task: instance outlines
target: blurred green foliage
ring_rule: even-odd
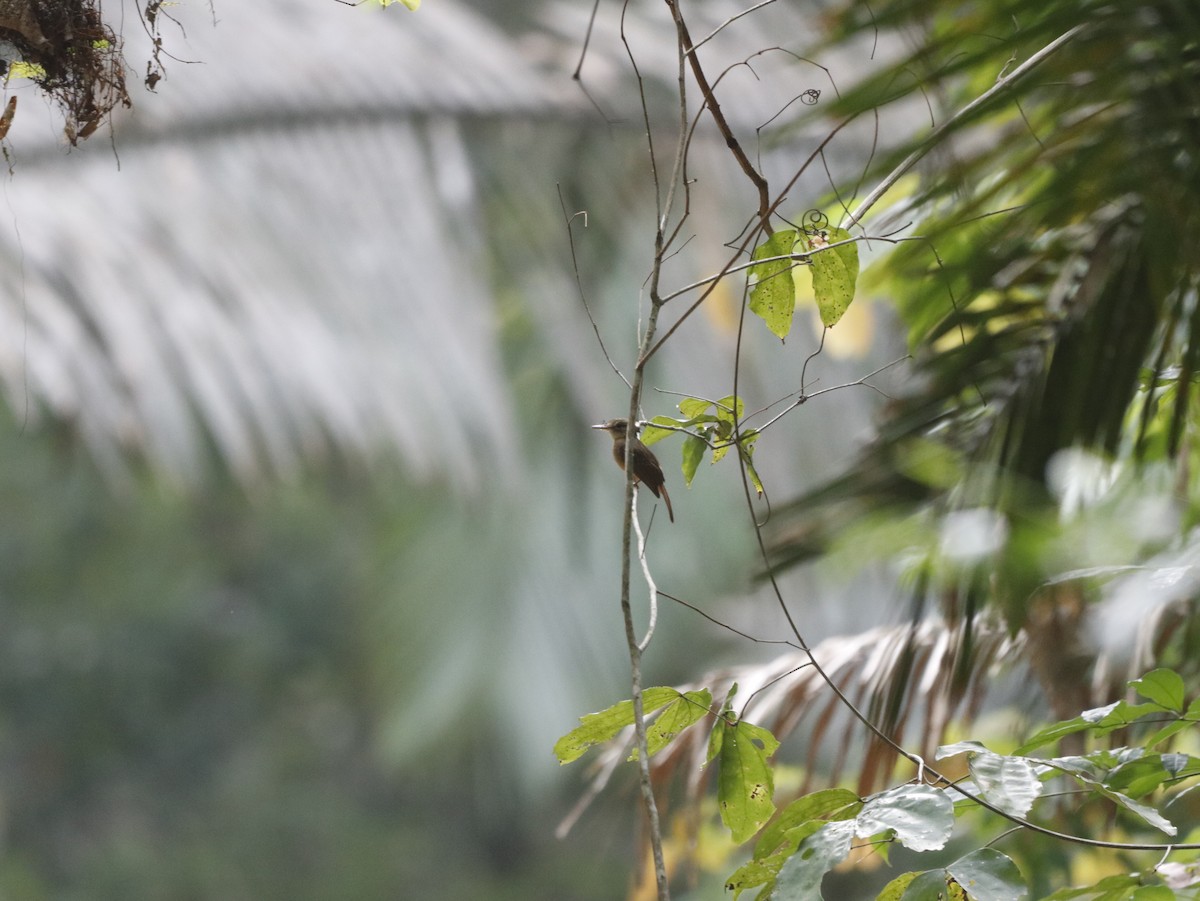
[[[65,432],[40,436],[5,419],[0,426],[0,622],[0,897],[26,899],[297,899],[430,897],[611,899],[625,883],[625,842],[608,840],[621,865],[607,868],[585,823],[577,840],[559,844],[550,835],[555,800],[514,791],[505,749],[485,715],[430,725],[413,716],[409,751],[398,755],[385,729],[408,700],[397,683],[419,694],[439,613],[418,566],[395,570],[409,548],[420,547],[428,563],[423,575],[446,570],[447,560],[430,555],[429,539],[448,534],[436,511],[450,504],[436,485],[418,489],[398,473],[363,475],[334,464],[253,495],[221,479],[187,492],[136,476],[119,491],[106,483]],[[412,627],[389,628],[389,616]]]

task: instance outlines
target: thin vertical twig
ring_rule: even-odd
[[[633,617],[630,585],[631,579],[636,487],[632,454],[635,442],[629,439],[625,446],[626,490],[625,494],[620,601],[630,662],[630,678],[639,774],[639,787],[645,809],[654,868],[658,901],[669,901],[670,893],[663,848],[662,830],[650,772],[647,734],[642,692],[642,657],[653,634],[653,626],[648,630],[644,640],[639,640]],[[638,83],[656,201],[655,250],[649,284],[650,308],[644,330],[639,340],[638,359],[631,375],[627,421],[631,430],[638,419],[646,367],[663,302],[660,293],[661,271],[667,251],[667,229],[675,196],[675,188],[683,168],[688,140],[686,74],[683,37],[677,34],[680,129],[665,198],[654,148],[650,116],[641,74],[625,36],[622,13],[622,37]],[[639,543],[639,556],[643,570],[648,570],[643,544]]]

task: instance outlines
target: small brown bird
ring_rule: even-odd
[[[671,501],[665,485],[663,471],[655,455],[641,441],[634,432],[634,442],[631,452],[631,460],[635,481],[645,484],[656,497],[661,497],[666,505],[670,522],[674,521]],[[624,470],[625,463],[628,423],[626,419],[611,419],[603,423],[594,425],[593,428],[607,431],[613,439],[613,456],[619,466]]]

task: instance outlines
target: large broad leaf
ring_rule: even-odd
[[[686,692],[668,704],[647,729],[647,753],[652,756],[672,741],[678,734],[710,713],[711,705],[711,694],[707,689]]]
[[[1195,722],[1200,721],[1200,698],[1196,698],[1188,706],[1182,717],[1162,728],[1146,741],[1146,747],[1152,747],[1193,726]]]
[[[1107,782],[1107,769],[1099,763],[1088,758],[1072,757],[1045,759],[1044,764],[1071,775],[1081,783],[1134,814],[1150,825],[1171,836],[1177,835],[1177,828],[1154,808],[1136,801],[1125,794],[1112,788]]]
[[[772,901],[814,901],[821,898],[820,888],[825,874],[844,860],[849,852],[854,832],[854,822],[849,820],[827,823],[803,841],[795,852],[782,867],[777,878],[774,890],[771,894]]]
[[[1070,720],[1063,721],[1042,729],[1016,750],[1016,754],[1026,754],[1032,750],[1057,741],[1066,736],[1081,731],[1092,731],[1099,737],[1130,725],[1141,717],[1150,714],[1161,714],[1163,710],[1162,706],[1156,703],[1142,704],[1131,704],[1125,701],[1119,701],[1099,708],[1093,708]]]
[[[1000,852],[985,848],[970,853],[945,868],[905,874],[890,883],[878,897],[878,901],[1002,901],[1021,901],[1028,897],[1028,890],[1020,871],[1012,860]]]
[[[720,749],[720,775],[718,783],[718,802],[722,820],[730,830],[733,840],[738,843],[745,841],[767,822],[776,810],[773,801],[773,775],[767,760],[778,747],[779,742],[765,729],[743,721],[725,722],[718,727],[723,733]]]
[[[553,751],[562,765],[580,758],[593,745],[611,740],[624,728],[632,724],[634,719],[634,709],[632,700],[624,700],[604,710],[580,717],[581,725],[558,740]],[[643,713],[648,713],[684,696],[676,689],[668,687],[651,687],[642,693]]]
[[[1006,812],[1021,817],[1026,815],[1042,792],[1043,786],[1031,761],[1021,757],[1009,757],[988,752],[974,755],[969,762],[970,771],[977,785],[987,800]]]
[[[945,871],[940,869],[927,871],[919,874],[909,883],[900,897],[901,901],[963,901],[964,895],[961,889],[952,889],[947,882]]]
[[[856,821],[856,834],[863,838],[890,830],[894,831],[896,839],[904,846],[918,852],[941,849],[949,839],[954,823],[953,803],[944,793],[927,785],[904,785],[879,794],[867,800]]]
[[[1028,896],[1028,890],[1020,870],[1012,860],[1001,852],[988,848],[983,848],[970,853],[946,867],[946,872],[965,890],[972,901],[1021,901]]]
[[[1174,712],[1184,712],[1185,688],[1182,678],[1172,670],[1161,668],[1148,673],[1141,678],[1129,683],[1141,696]]]
[[[809,258],[814,295],[822,322],[827,328],[835,325],[841,318],[853,300],[859,268],[857,243],[838,243],[851,240],[849,232],[841,228],[832,228],[827,231],[827,237],[805,238],[801,240],[808,250],[819,250]],[[832,244],[839,245],[826,250],[820,249]]]
[[[876,901],[900,901],[910,884],[923,874],[917,872],[907,872],[890,881],[878,895]]]
[[[704,439],[690,434],[684,441],[681,454],[681,466],[686,486],[690,486],[708,447]]]
[[[751,312],[763,319],[769,329],[780,338],[786,338],[791,328],[795,304],[795,286],[792,271],[797,263],[787,259],[777,259],[750,267],[748,279],[750,290],[749,305]],[[798,234],[794,228],[775,232],[754,250],[752,260],[758,260],[785,256],[792,253]]]
[[[962,742],[939,748],[937,754],[938,760],[964,752],[970,753],[968,765],[977,788],[986,800],[1007,813],[1022,817],[1026,815],[1043,790],[1043,784],[1039,779],[1033,762],[1027,758],[998,755],[977,742]]]
[[[1042,901],[1067,901],[1078,898],[1088,898],[1121,899],[1132,898],[1140,883],[1140,876],[1136,874],[1119,874],[1107,877],[1090,886],[1082,887],[1071,887],[1058,890],[1046,896]]]
[[[786,834],[798,826],[816,820],[837,820],[853,818],[861,809],[864,804],[857,795],[848,789],[832,788],[817,791],[797,799],[787,805],[763,832],[756,845],[753,857],[760,859],[775,851],[783,842]]]
[[[1140,798],[1168,784],[1178,784],[1180,780],[1200,775],[1200,760],[1181,753],[1149,754],[1119,765],[1108,774],[1105,781],[1108,786],[1132,798]]]
[[[736,870],[726,883],[726,889],[733,892],[735,901],[744,890],[769,885],[773,897],[782,897],[774,892],[775,882],[782,869],[797,854],[806,862],[789,865],[789,881],[798,885],[819,886],[821,877],[827,868],[834,865],[845,855],[838,856],[836,850],[840,845],[840,833],[823,831],[829,822],[850,821],[862,806],[862,801],[852,791],[837,788],[818,791],[795,800],[776,816],[763,831],[755,847],[753,859]],[[852,833],[853,823],[846,824]]]

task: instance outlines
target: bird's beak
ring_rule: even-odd
[[[590,427],[594,429],[607,430],[607,423],[602,423],[598,424],[595,424]]]

